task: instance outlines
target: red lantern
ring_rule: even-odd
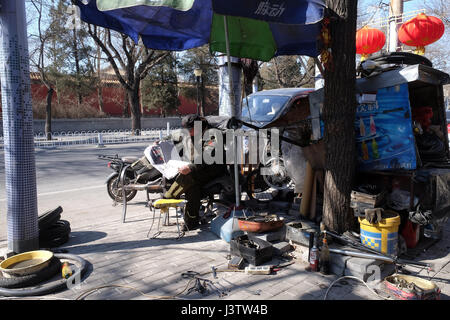
[[[385,35],[381,30],[366,26],[357,31],[356,36],[356,53],[362,55],[361,61],[362,60],[366,59],[369,54],[376,52],[382,49],[385,43],[386,39]]]
[[[417,47],[415,53],[424,55],[425,50],[425,46],[430,44],[440,39],[444,33],[445,28],[443,23],[438,17],[428,16],[424,13],[419,13],[415,18],[411,19],[401,25],[398,32],[398,37],[399,41],[406,45],[411,46]]]

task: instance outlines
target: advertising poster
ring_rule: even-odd
[[[414,138],[411,120],[411,113],[409,99],[408,86],[407,83],[380,89],[376,92],[376,99],[366,95],[366,99],[361,99],[358,104],[355,120],[355,136],[357,147],[357,156],[358,170],[362,171],[385,170],[403,169],[412,170],[416,169],[416,156]]]

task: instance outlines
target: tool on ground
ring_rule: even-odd
[[[194,285],[190,288],[188,290],[187,294],[189,294],[194,291],[195,291],[203,295],[207,294],[207,282],[210,282],[210,280],[201,278],[199,277],[200,273],[193,271],[188,271],[186,272],[181,274],[182,278],[187,279],[195,280],[195,281]]]
[[[395,264],[404,265],[413,265],[427,267],[431,272],[432,268],[432,264],[414,261],[404,259],[400,259],[397,257],[385,255],[380,253],[380,252],[365,246],[356,240],[351,238],[350,236],[342,236],[335,233],[331,231],[325,231],[331,236],[354,248],[365,252],[365,254],[359,252],[359,257],[363,258],[374,259],[390,262]],[[348,250],[347,255],[353,255],[358,254]],[[343,254],[345,253],[335,251],[339,249],[333,249],[334,252]],[[370,257],[367,253],[371,254]],[[343,249],[339,251],[344,251]]]
[[[217,275],[217,271],[216,273],[217,269],[214,265],[213,267],[212,265],[211,270],[212,268],[213,278],[217,279],[218,278]]]
[[[254,291],[248,289],[244,287],[242,287],[243,290],[251,294],[256,295],[260,295],[262,291],[263,290],[259,289]],[[223,278],[222,280],[233,286],[234,286],[236,285],[227,280]]]
[[[239,270],[243,268],[244,264],[244,258],[242,257],[234,257],[229,261],[228,266],[228,268],[232,270]]]
[[[217,293],[220,298],[225,296],[228,295],[229,290],[225,289],[227,288],[221,289],[219,289],[213,282],[209,281],[205,283],[205,286],[208,287],[213,291],[217,292]]]
[[[186,279],[190,279],[195,281],[194,285],[190,288],[188,289],[187,294],[189,294],[195,291],[203,295],[207,295],[209,292],[208,288],[213,289],[211,290],[217,292],[218,296],[222,297],[228,294],[227,293],[226,290],[220,290],[211,280],[203,278],[201,278],[199,273],[194,271],[188,271],[186,272],[181,274],[182,278]],[[215,273],[218,269],[213,266],[213,269]]]

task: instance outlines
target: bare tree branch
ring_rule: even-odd
[[[119,81],[127,90],[131,90],[132,89],[129,85],[123,78],[121,74],[113,56],[110,51],[102,42],[98,37],[98,35],[92,31],[91,25],[89,23],[88,28],[88,32],[91,36],[97,45],[101,46],[100,47],[107,56],[107,58],[111,65]]]

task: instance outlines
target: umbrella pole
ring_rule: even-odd
[[[229,36],[227,18],[225,15],[224,17],[225,36],[226,44],[227,64],[228,68],[229,92],[230,98],[229,96],[231,107],[231,117],[236,117],[235,101],[235,97],[233,85],[233,80],[231,75],[232,69],[231,71],[230,51]],[[240,205],[240,195],[239,175],[238,170],[237,141],[237,137],[233,132],[233,141],[234,163],[234,175],[235,185],[236,205],[237,209]]]

